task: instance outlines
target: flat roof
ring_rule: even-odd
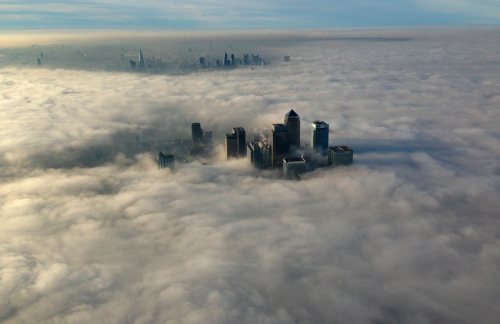
[[[245,131],[243,127],[234,127],[233,130],[238,131]]]
[[[226,138],[237,138],[237,135],[234,133],[227,133],[226,136]]]
[[[350,147],[346,146],[332,146],[334,147],[329,147],[329,149],[331,149],[336,152],[341,151],[352,151],[352,149]]]
[[[313,122],[312,123],[312,124],[319,125],[323,125],[328,124],[326,122],[317,120]]]
[[[286,162],[305,162],[305,160],[301,157],[291,157],[289,158],[284,158],[283,160]]]

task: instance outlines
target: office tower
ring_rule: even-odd
[[[245,131],[243,127],[235,127],[237,128],[233,128],[233,134],[234,132],[237,136],[237,149],[239,157],[246,157],[247,150],[246,147],[246,135]]]
[[[284,123],[287,127],[288,125],[289,133],[289,143],[290,147],[300,148],[300,117],[296,114],[294,110],[292,108],[285,116]]]
[[[247,156],[250,162],[254,167],[258,169],[262,169],[262,156],[261,147],[259,146],[259,142],[250,142],[247,146]]]
[[[243,63],[244,65],[248,65],[249,63],[249,54],[243,54]]]
[[[260,143],[259,141],[259,145],[261,152],[261,168],[263,169],[267,169],[272,168],[272,154],[271,146],[266,143],[261,141]]]
[[[294,157],[290,158],[284,158],[283,161],[283,174],[286,179],[299,179],[301,175],[305,173],[306,168],[305,164],[305,160],[301,157]]]
[[[131,68],[135,68],[136,66],[136,61],[130,60],[130,66]]]
[[[199,58],[200,65],[205,65],[205,59],[206,58],[203,57]]]
[[[37,66],[40,66],[41,65],[41,61],[40,58],[37,58]]]
[[[192,123],[191,127],[192,139],[192,145],[193,147],[197,147],[201,146],[203,138],[203,131],[201,128],[201,127],[200,123]]]
[[[346,146],[336,146],[332,147],[328,147],[328,165],[334,166],[351,164],[353,161],[353,151],[350,147]]]
[[[174,160],[174,155],[170,154],[171,155],[166,155],[161,152],[159,152],[157,156],[158,169],[161,169],[173,166]]]
[[[235,64],[235,59],[234,54],[231,54],[231,59],[230,63],[233,67]]]
[[[227,159],[238,156],[238,141],[237,134],[235,133],[227,133],[225,139],[226,155]]]
[[[138,67],[140,68],[144,68],[144,60],[142,52],[142,50],[140,50],[139,55],[139,62]]]
[[[323,153],[327,153],[326,152],[328,148],[329,132],[329,124],[322,121],[314,121],[311,126],[311,147],[314,149]]]
[[[289,153],[289,130],[287,126],[283,124],[273,124],[272,129],[271,147],[272,155],[271,153],[272,164],[272,168],[281,167],[282,161],[285,156]]]
[[[290,60],[290,56],[286,55],[285,57],[284,55],[284,62],[289,62]]]
[[[212,131],[203,131],[203,142],[204,144],[208,144],[211,143],[212,139]]]

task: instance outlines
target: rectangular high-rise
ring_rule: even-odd
[[[288,125],[289,133],[289,143],[290,147],[300,148],[300,118],[298,114],[292,109],[286,115],[285,113],[284,123],[287,127]]]
[[[284,158],[283,161],[283,174],[286,179],[300,179],[300,176],[305,173],[306,169],[305,160],[301,157],[292,157],[290,158]]]
[[[336,146],[332,147],[328,147],[328,165],[334,166],[351,164],[353,161],[353,151],[350,147],[346,146]]]
[[[225,139],[226,155],[227,159],[229,159],[233,157],[238,157],[238,141],[237,134],[235,133],[227,133]]]
[[[158,169],[161,169],[173,166],[174,160],[174,155],[166,155],[161,152],[159,152],[157,156]]]
[[[287,125],[281,124],[273,124],[272,128],[271,147],[271,158],[272,168],[281,167],[283,158],[289,153],[289,130]]]
[[[311,125],[311,146],[314,150],[319,151],[325,154],[328,148],[329,134],[329,125],[323,121],[314,121]]]
[[[192,139],[192,143],[193,147],[196,147],[201,146],[203,139],[203,131],[201,128],[201,127],[200,123],[192,123],[191,127]]]
[[[246,138],[246,133],[244,128],[242,127],[236,127],[234,128],[233,129],[233,133],[236,134],[237,138],[237,149],[239,157],[246,157],[247,153]]]
[[[262,154],[261,149],[258,142],[250,142],[247,146],[247,156],[250,162],[254,167],[258,169],[262,169]]]

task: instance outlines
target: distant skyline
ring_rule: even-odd
[[[181,3],[168,0],[92,0],[88,1],[72,0],[50,0],[46,1],[32,0],[0,0],[0,30],[74,29],[190,29],[231,28],[346,27],[397,26],[481,25],[498,25],[500,17],[500,5],[498,1],[490,0],[452,0],[442,1],[420,0],[359,0],[355,1],[339,0],[334,2],[325,0],[314,0],[306,2],[294,0],[286,1],[278,0],[266,1],[258,0],[246,2],[236,2],[213,0],[188,0]]]

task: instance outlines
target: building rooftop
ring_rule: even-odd
[[[280,123],[281,124],[273,124],[272,126],[272,130],[275,131],[275,130],[277,131],[281,131],[288,130],[288,126],[285,125]]]
[[[293,109],[291,110],[286,114],[284,115],[287,117],[299,117],[297,113],[296,115],[296,113]]]
[[[235,133],[227,133],[226,136],[226,138],[237,138],[237,134]]]
[[[326,122],[317,120],[315,121],[311,124],[319,125],[323,125],[328,124]]]
[[[233,131],[239,132],[237,131],[245,131],[243,127],[235,127],[234,126]]]
[[[164,154],[161,152],[159,152],[158,155],[158,157],[161,157],[172,158],[175,156],[171,154],[168,155]]]
[[[288,163],[289,162],[305,162],[305,160],[301,157],[292,157],[288,158],[284,158],[283,160]]]
[[[346,146],[333,146],[335,147],[331,147],[329,148],[335,152],[344,151],[352,151],[352,149],[350,147]]]

